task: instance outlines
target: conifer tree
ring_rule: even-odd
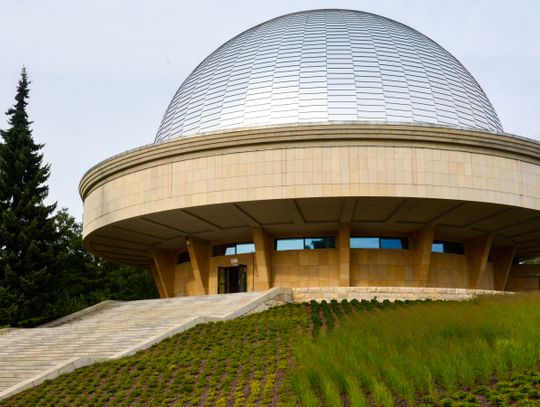
[[[55,269],[57,240],[54,215],[56,204],[48,205],[44,202],[48,194],[47,182],[50,172],[50,166],[43,163],[42,146],[33,140],[31,126],[26,109],[29,95],[29,82],[24,67],[17,88],[14,106],[7,111],[9,129],[0,131],[3,140],[0,144],[0,325],[7,324],[15,325],[25,320],[45,315],[53,289],[52,285]]]

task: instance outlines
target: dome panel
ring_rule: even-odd
[[[502,132],[502,127],[495,111],[485,94],[470,73],[448,52],[427,37],[407,26],[381,16],[352,10],[314,10],[285,15],[253,27],[230,40],[207,57],[189,76],[180,87],[168,107],[158,131],[155,141],[191,136],[207,132],[262,126],[340,121],[420,123]]]

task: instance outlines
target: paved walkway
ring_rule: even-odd
[[[97,361],[132,354],[162,340],[167,337],[190,328],[198,323],[216,320],[233,318],[263,308],[266,302],[282,294],[279,288],[264,292],[256,292],[222,295],[217,295],[122,302],[108,301],[97,306],[42,327],[0,331],[0,400],[57,375]]]

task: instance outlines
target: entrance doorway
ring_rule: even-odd
[[[234,293],[247,291],[247,268],[244,264],[232,267],[218,267],[218,294]]]

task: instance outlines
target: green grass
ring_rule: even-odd
[[[300,404],[308,406],[374,405],[391,406],[403,404],[417,405],[423,401],[428,405],[465,405],[481,399],[472,392],[465,392],[467,400],[458,401],[454,395],[461,390],[475,388],[479,383],[489,384],[496,379],[506,379],[523,372],[536,372],[540,358],[540,301],[537,297],[509,296],[493,298],[488,297],[461,303],[429,303],[406,307],[394,306],[382,312],[371,312],[343,320],[339,327],[321,334],[315,341],[305,337],[296,353],[296,359],[300,361],[298,369],[292,374],[292,386]],[[530,387],[532,397],[538,389]],[[497,393],[497,387],[489,391]]]
[[[289,305],[230,321],[198,326],[133,356],[82,368],[0,402],[0,406],[139,406],[296,406],[368,406],[372,405],[475,406],[540,406],[540,375],[537,368],[540,355],[540,299],[533,297],[504,297],[459,303],[417,302],[380,303],[376,301],[329,302]]]

